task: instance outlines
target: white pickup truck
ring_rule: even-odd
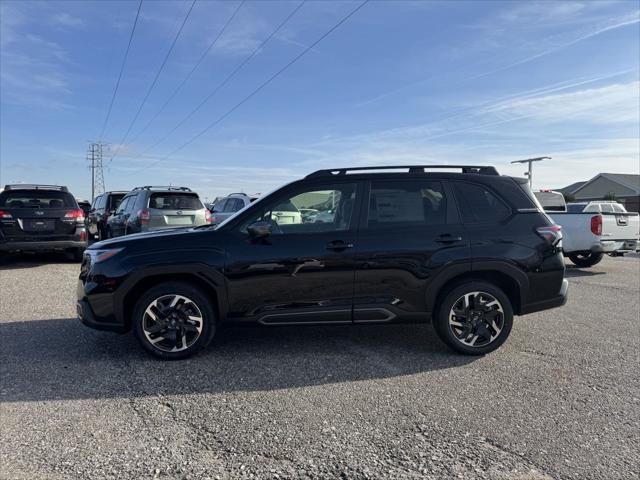
[[[599,262],[605,253],[620,253],[637,250],[640,243],[640,222],[638,213],[628,213],[620,203],[603,201],[566,204],[561,193],[553,191],[534,192],[536,197],[545,211],[557,225],[562,226],[562,246],[564,254],[575,264],[580,267],[591,267]]]

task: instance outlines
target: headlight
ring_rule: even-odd
[[[102,262],[112,257],[125,249],[123,248],[116,248],[112,249],[91,249],[85,250],[85,254],[89,256],[93,264]]]

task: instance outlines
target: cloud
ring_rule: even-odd
[[[75,17],[67,13],[58,13],[52,17],[51,21],[53,25],[64,27],[77,28],[85,26],[85,22],[81,18]]]

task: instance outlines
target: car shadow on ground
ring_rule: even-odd
[[[129,397],[137,396],[270,390],[386,378],[462,366],[478,358],[453,354],[437,339],[430,325],[233,328],[220,329],[209,348],[192,358],[180,361],[162,361],[154,359],[143,351],[131,334],[121,335],[90,330],[74,319],[63,319],[0,323],[1,350],[0,355],[0,402],[39,401],[70,399]]]
[[[0,255],[0,271],[5,270],[23,269],[36,267],[48,264],[58,263],[75,264],[80,264],[80,262],[71,258],[63,252],[47,252],[49,253],[5,254]]]
[[[574,266],[570,266],[566,266],[565,275],[566,278],[587,277],[605,274],[605,272],[596,270],[584,269]]]

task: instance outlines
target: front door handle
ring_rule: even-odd
[[[336,240],[328,243],[326,247],[329,250],[334,250],[338,251],[340,250],[344,250],[348,248],[353,248],[354,244],[350,242],[346,242],[342,240]]]
[[[462,241],[462,237],[460,236],[454,236],[450,234],[444,234],[437,237],[436,237],[435,241],[439,243],[444,243],[444,244],[457,242]]]

